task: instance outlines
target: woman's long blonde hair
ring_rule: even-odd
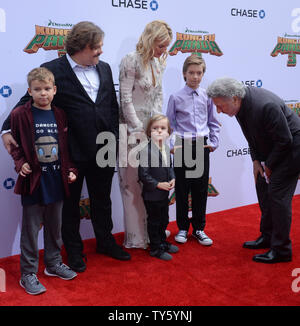
[[[142,57],[142,61],[145,67],[154,56],[154,48],[157,42],[162,43],[167,41],[167,40],[171,41],[173,36],[172,30],[167,23],[161,20],[156,20],[147,24],[143,32],[140,37],[138,42],[136,46],[136,50]],[[162,60],[165,60],[167,56],[167,52],[162,56]]]

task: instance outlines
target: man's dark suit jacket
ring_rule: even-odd
[[[97,150],[96,139],[99,132],[106,131],[113,132],[118,139],[119,113],[119,109],[112,77],[111,67],[106,63],[100,60],[96,67],[100,77],[100,86],[96,102],[91,99],[84,89],[67,60],[66,55],[41,65],[47,68],[54,74],[57,88],[57,93],[54,98],[53,104],[63,109],[67,115],[69,148],[71,157],[74,162],[83,162],[95,159]],[[16,106],[20,106],[30,99],[30,94],[24,95]],[[2,126],[2,130],[6,130],[10,129],[10,118],[8,117]]]
[[[289,108],[285,104],[283,100],[270,91],[261,88],[247,87],[245,96],[242,101],[241,107],[236,117],[249,144],[252,160],[258,160],[265,163],[267,167],[273,170],[276,166],[290,155],[293,149],[293,139],[295,135],[300,133],[300,118]]]
[[[163,200],[168,198],[169,192],[164,190],[158,189],[156,185],[160,182],[168,182],[175,178],[174,170],[173,170],[171,161],[170,152],[168,146],[166,149],[167,162],[163,163],[162,155],[158,147],[150,141],[146,147],[141,151],[140,156],[140,164],[138,169],[139,179],[143,184],[143,188],[142,195],[144,200],[155,201]]]

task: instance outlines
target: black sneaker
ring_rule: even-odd
[[[122,247],[118,245],[113,245],[113,246],[105,248],[98,248],[97,247],[96,252],[102,254],[109,256],[118,260],[126,261],[131,259],[131,255],[125,251],[124,251]]]
[[[85,254],[71,254],[69,255],[68,256],[68,265],[73,271],[78,272],[80,273],[85,271],[86,269],[86,265],[85,261],[87,261],[86,256]]]
[[[168,242],[165,242],[163,245],[164,250],[169,253],[177,253],[179,250],[180,249],[176,246]]]
[[[150,250],[150,255],[151,257],[155,257],[163,260],[168,261],[172,259],[172,256],[168,253],[167,252],[160,249],[156,250]]]
[[[209,246],[213,244],[212,238],[211,240],[207,235],[206,235],[204,231],[200,230],[194,230],[192,233],[193,236],[197,239],[199,243],[205,246]]]

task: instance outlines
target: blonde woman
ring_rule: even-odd
[[[121,60],[119,81],[120,87],[120,123],[126,124],[128,136],[145,132],[148,121],[151,116],[162,112],[162,78],[165,67],[165,62],[167,55],[167,49],[172,39],[172,31],[168,24],[163,21],[157,20],[147,24],[137,43],[135,51],[128,54]],[[142,189],[138,179],[138,168],[131,166],[129,161],[127,167],[120,167],[119,172],[120,188],[123,202],[125,235],[124,242],[124,246],[128,248],[141,248],[146,249],[148,245],[148,238],[146,224],[146,212],[142,196]],[[128,145],[128,152],[132,149]]]

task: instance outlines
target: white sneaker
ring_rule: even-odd
[[[199,243],[203,245],[208,246],[212,245],[213,243],[212,239],[211,239],[206,235],[204,231],[198,230],[194,231],[193,230],[192,234],[198,241]]]
[[[188,231],[183,230],[179,230],[178,234],[174,237],[175,241],[179,242],[180,243],[186,243],[187,239]]]

